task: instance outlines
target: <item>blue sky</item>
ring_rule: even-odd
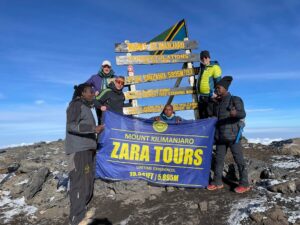
[[[115,66],[114,44],[126,40],[134,42],[146,42],[181,19],[186,19],[190,39],[199,41],[199,48],[193,52],[197,53],[205,49],[210,50],[212,59],[217,59],[223,70],[223,75],[232,75],[234,79],[230,91],[235,95],[241,96],[244,100],[247,112],[245,136],[249,138],[287,138],[300,136],[300,90],[298,86],[300,79],[300,2],[296,0],[272,0],[184,1],[172,0],[160,1],[156,0],[146,1],[111,1],[88,0],[84,1],[44,0],[0,0],[0,7],[0,125],[0,147],[12,144],[64,138],[65,126],[65,111],[72,94],[73,85],[84,81],[97,72],[100,64],[105,59],[111,60],[116,74],[126,75],[126,66]],[[136,75],[150,72],[172,70],[181,68],[180,64],[163,66],[135,66]],[[141,86],[137,89],[172,86],[175,81]],[[166,97],[148,100],[141,100],[140,104],[158,104],[166,101]],[[175,97],[175,102],[185,102],[189,97]],[[191,118],[192,112],[178,113],[187,118]],[[183,86],[189,85],[185,79]]]

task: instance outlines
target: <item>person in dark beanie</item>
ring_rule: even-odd
[[[69,222],[73,225],[81,224],[80,225],[88,224],[89,218],[93,216],[93,210],[87,211],[87,205],[91,199],[93,192],[95,168],[95,156],[97,145],[97,136],[103,129],[103,125],[97,126],[91,110],[93,103],[94,94],[91,85],[85,83],[74,87],[75,89],[72,100],[67,109],[66,139],[65,142],[65,150],[69,162],[68,165],[70,184],[69,188],[70,206]]]
[[[99,96],[102,91],[108,88],[109,83],[109,79],[114,78],[115,76],[115,74],[112,68],[111,62],[107,60],[104,60],[102,63],[101,68],[97,74],[91,76],[86,82],[86,83],[91,84],[95,94],[96,99],[99,99]],[[100,109],[96,109],[97,116],[98,120],[98,125],[102,124],[101,123],[102,112]]]
[[[117,76],[114,81],[113,81],[109,84],[108,88],[103,91],[99,96],[99,97],[95,103],[95,107],[103,111],[109,110],[120,114],[123,114],[123,109],[125,98],[123,91],[122,91],[124,86],[125,80],[126,79],[122,76]]]
[[[225,157],[229,147],[231,151],[236,164],[237,164],[239,173],[239,186],[233,190],[237,193],[243,193],[250,190],[248,179],[248,175],[245,162],[242,151],[242,147],[240,142],[241,136],[239,133],[244,125],[243,119],[246,117],[246,113],[244,109],[244,105],[242,99],[236,96],[232,96],[228,91],[228,89],[232,81],[232,76],[224,76],[216,85],[216,92],[217,96],[214,103],[213,108],[213,116],[217,117],[218,121],[216,127],[215,135],[216,151],[216,155],[214,173],[214,178],[210,185],[206,188],[209,190],[215,190],[223,188],[222,180],[222,176]]]
[[[210,55],[209,51],[205,50],[200,52],[200,57],[201,61],[199,75],[197,81],[197,91],[199,95],[198,105],[199,115],[201,119],[208,118],[211,113],[210,109],[211,107],[212,101],[216,96],[214,93],[215,84],[221,79],[222,70],[217,61],[211,61]]]

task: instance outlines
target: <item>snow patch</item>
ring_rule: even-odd
[[[0,174],[0,184],[2,182],[7,175],[8,174]]]
[[[272,166],[281,168],[286,169],[294,169],[300,167],[300,158],[297,158],[293,156],[272,156],[272,160],[278,162],[274,162],[272,165]]]
[[[270,207],[265,206],[266,202],[267,204],[267,198],[265,197],[263,197],[259,199],[243,199],[237,202],[233,203],[233,207],[231,209],[230,215],[227,221],[228,225],[229,224],[241,225],[241,221],[249,217],[249,215],[255,212],[264,212]]]
[[[281,141],[284,139],[280,138],[274,138],[276,139],[268,138],[250,138],[249,140],[248,138],[248,143],[252,143],[257,144],[259,143],[264,145],[268,145],[274,141]]]
[[[4,224],[12,220],[14,216],[21,214],[25,214],[26,216],[33,215],[37,210],[37,208],[33,206],[30,206],[25,203],[25,199],[24,197],[15,199],[11,199],[10,192],[8,191],[2,191],[4,192],[0,192],[0,207],[1,211],[0,218],[4,220]]]
[[[17,186],[28,183],[28,181],[30,180],[26,179],[20,182],[15,184],[15,186]]]

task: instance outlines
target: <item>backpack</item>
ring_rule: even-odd
[[[239,119],[238,126],[239,130],[237,136],[235,140],[235,143],[238,143],[242,135],[243,130],[245,126],[245,118],[241,119]],[[236,104],[236,102],[235,104],[237,97],[235,96],[231,96],[229,102],[228,107],[226,108],[230,109],[231,104],[232,104],[234,108]]]

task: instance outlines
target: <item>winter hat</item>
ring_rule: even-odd
[[[210,58],[210,54],[209,51],[205,50],[203,51],[201,51],[200,56],[200,58],[204,58],[205,57]]]
[[[219,85],[223,87],[224,87],[227,91],[233,79],[232,76],[224,76],[220,81],[216,83],[216,86]]]
[[[102,66],[109,65],[107,66],[111,67],[111,62],[107,60],[105,60],[102,62]]]

